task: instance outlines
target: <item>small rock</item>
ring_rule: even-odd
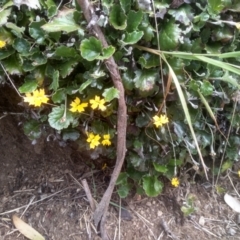
[[[161,217],[163,213],[161,212],[163,211],[158,210],[157,212],[157,216],[160,217]]]
[[[146,205],[149,207],[151,207],[152,203],[151,205],[151,202],[147,202]]]
[[[199,224],[202,226],[206,225],[205,224],[205,219],[202,215],[199,219]]]
[[[236,234],[236,230],[232,228],[229,228],[227,232],[228,232],[229,235],[234,236]]]

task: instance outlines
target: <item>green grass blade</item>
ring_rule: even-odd
[[[168,66],[169,70],[169,72],[171,75],[175,84],[181,103],[185,116],[191,132],[193,138],[199,155],[201,161],[203,166],[206,177],[208,180],[207,169],[207,168],[205,164],[202,156],[201,151],[199,147],[197,139],[193,128],[191,118],[188,109],[185,97],[184,96],[184,95],[179,82],[176,75],[173,70],[172,68],[167,61],[163,55],[162,56],[163,60],[165,61]]]
[[[197,54],[181,52],[171,52],[161,51],[145,47],[139,46],[135,46],[138,47],[138,48],[157,55],[162,56],[163,56],[163,54],[171,55],[174,57],[178,57],[183,59],[194,60],[198,60],[215,66],[239,75],[240,75],[240,68],[231,64],[214,59],[207,57],[208,56],[212,56],[221,58],[234,57],[240,57],[240,52],[234,52],[222,54]],[[230,79],[232,80],[220,78],[217,80],[221,80],[233,85],[239,89],[240,89],[240,85],[236,80]]]
[[[214,122],[216,127],[217,127],[218,130],[221,134],[226,139],[225,135],[222,133],[217,122],[217,120],[208,102],[199,90],[198,89],[198,93],[202,102],[204,105],[208,113]]]
[[[225,62],[220,61],[213,59],[203,56],[196,56],[197,59],[202,61],[213,65],[221,68],[232,72],[237,74],[240,75],[240,69],[237,68]]]

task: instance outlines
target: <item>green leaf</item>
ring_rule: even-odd
[[[174,160],[176,159],[171,159],[170,161],[169,159],[168,166],[176,166],[174,165],[178,166],[181,166],[183,164],[183,160],[178,159]]]
[[[206,80],[205,79],[201,85],[200,90],[203,95],[203,96],[207,96],[212,95],[214,89],[213,85],[208,81]]]
[[[148,124],[150,120],[148,116],[146,115],[148,114],[140,113],[137,117],[135,121],[136,122],[136,126],[140,128],[143,127],[144,127]]]
[[[172,9],[167,12],[174,17],[176,21],[178,21],[187,26],[188,24],[189,26],[192,21],[194,16],[193,11],[193,10],[190,5],[185,5],[177,9]]]
[[[132,32],[136,30],[137,30],[138,27],[142,20],[143,16],[143,15],[142,11],[137,11],[137,12],[132,10],[128,13],[127,18],[127,32]]]
[[[115,50],[116,49],[112,46],[107,46],[109,47],[103,48],[102,52],[102,56],[97,57],[97,59],[102,60],[108,59],[109,58],[114,54]]]
[[[46,4],[47,10],[47,14],[49,18],[51,18],[58,13],[57,12],[58,9],[56,5],[53,0],[47,0],[45,1],[44,2],[45,6]]]
[[[179,41],[180,37],[181,39],[181,28],[180,30],[178,23],[177,25],[173,19],[168,22],[162,25],[163,26],[161,31],[160,32],[159,41],[160,39],[160,46],[162,50],[173,50],[178,47]]]
[[[136,75],[134,79],[135,85],[135,87],[141,90],[142,91],[150,91],[155,87],[155,83],[157,79],[159,76],[158,71],[157,71],[154,69],[144,69],[141,71],[142,70],[137,70],[135,71],[135,75]]]
[[[163,173],[167,172],[168,169],[167,166],[163,165],[160,165],[154,162],[153,163],[154,167],[157,172]]]
[[[149,22],[149,20],[145,18],[144,17],[143,21],[139,27],[139,31],[140,30],[144,32],[143,39],[147,42],[149,42],[154,38],[155,30],[151,25]]]
[[[0,54],[0,60],[2,60],[8,57],[14,53],[15,51],[15,50],[11,48],[12,49],[10,49],[4,48],[6,49],[1,49]]]
[[[80,88],[79,89],[79,93],[82,94],[84,89],[87,88],[90,84],[91,86],[91,83],[95,80],[91,79],[88,79],[88,80],[81,84]]]
[[[126,28],[127,24],[127,19],[126,15],[125,15],[123,10],[120,5],[113,5],[113,6],[110,12],[109,19],[110,24],[116,29],[119,30],[124,30]]]
[[[65,129],[67,130],[63,130],[62,133],[62,137],[64,141],[71,140],[71,141],[75,141],[80,137],[80,133],[75,129]]]
[[[120,43],[123,43],[123,45],[127,45],[132,44],[130,45],[137,43],[142,37],[144,33],[142,32],[144,31],[133,31],[135,32],[127,33],[126,32],[124,39],[120,41],[122,42]]]
[[[116,185],[125,184],[127,183],[128,175],[126,172],[121,172],[118,177],[117,182],[116,180]]]
[[[120,198],[126,198],[128,195],[130,190],[130,186],[127,184],[125,185],[121,185],[121,186],[117,188],[117,192],[118,192]]]
[[[81,54],[83,58],[89,61],[92,61],[98,58],[100,55],[102,51],[102,46],[100,41],[94,37],[90,37],[89,39],[84,39],[81,43],[80,48]]]
[[[134,87],[134,80],[133,82],[134,77],[134,73],[131,71],[127,71],[123,73],[123,77],[122,78],[123,84],[125,89],[131,91]]]
[[[66,91],[63,87],[63,89],[59,89],[54,93],[52,97],[52,101],[55,103],[61,103],[65,100],[66,96]]]
[[[135,182],[140,182],[140,181],[145,174],[146,176],[146,172],[140,172],[136,170],[133,166],[129,166],[127,169],[127,171],[129,178],[133,179]]]
[[[61,47],[57,47],[55,52],[54,55],[59,57],[68,58],[72,58],[76,57],[77,53],[77,52],[74,48],[65,46],[59,46]]]
[[[32,57],[33,62],[32,65],[34,66],[38,66],[43,65],[47,63],[47,59],[45,55],[41,52],[37,52],[33,54]]]
[[[69,111],[67,109],[65,114],[65,107],[64,105],[60,105],[62,106],[52,108],[52,112],[48,115],[48,121],[51,127],[57,130],[61,130],[65,128],[69,127],[69,126],[74,120],[72,113]]]
[[[11,8],[8,9],[4,10],[1,10],[0,13],[0,26],[1,26],[7,23],[8,19],[9,15],[10,17],[11,12]]]
[[[162,191],[163,186],[162,182],[159,181],[156,176],[144,176],[143,179],[143,187],[147,195],[147,196],[151,197],[155,197],[159,195]]]
[[[20,55],[15,54],[13,56],[12,54],[9,58],[5,59],[3,64],[6,70],[10,75],[13,74],[22,74],[22,62],[19,56]]]
[[[51,85],[50,84],[49,88],[51,91],[53,89],[55,91],[58,89],[59,85],[59,71],[57,70],[56,69],[53,73],[53,77]]]
[[[122,8],[122,10],[123,8],[126,13],[131,9],[131,6],[132,0],[120,0],[120,4]]]
[[[110,88],[104,89],[104,91],[102,95],[103,96],[104,96],[106,102],[110,102],[111,101],[115,98],[117,98],[118,100],[119,96],[119,90],[114,87],[112,87]]]
[[[25,27],[18,27],[16,24],[9,22],[7,24],[6,22],[6,27],[9,29],[11,29],[11,32],[16,36],[19,38],[22,38],[22,34],[24,33],[25,29]]]
[[[46,34],[42,28],[41,28],[45,23],[46,25],[46,21],[42,19],[41,21],[37,22],[32,22],[29,26],[29,32],[30,36],[34,39],[36,39],[36,42],[40,44],[44,42],[46,35]]]
[[[15,39],[13,43],[13,47],[20,53],[28,53],[30,51],[30,47],[31,47],[28,41],[23,38],[18,38],[16,39]]]
[[[33,81],[35,80],[32,81],[28,81],[24,83],[21,87],[18,88],[20,89],[18,89],[20,93],[25,93],[32,92],[37,89],[38,85],[37,81]]]
[[[74,69],[74,67],[78,64],[78,60],[76,59],[71,59],[66,62],[64,62],[58,65],[59,73],[60,71],[60,76],[63,78],[65,78],[71,74]]]
[[[50,18],[56,15],[58,11],[58,8],[56,6],[52,6],[48,8],[48,13],[47,13],[49,18]]]
[[[25,122],[23,126],[24,134],[26,135],[32,140],[38,139],[41,135],[42,131],[41,133],[41,125],[38,121],[34,120],[30,120],[26,122]]]
[[[225,172],[226,170],[231,169],[233,165],[233,161],[231,160],[226,160],[222,165],[221,169],[221,173]]]
[[[224,5],[224,0],[209,0],[207,1],[208,3],[208,12],[211,14],[218,14],[222,11],[225,6]]]
[[[160,65],[160,61],[159,56],[147,53],[145,54],[141,54],[143,55],[139,58],[138,63],[140,63],[142,67],[143,68],[147,68],[147,69],[159,66]]]
[[[78,30],[82,30],[82,29],[79,25],[75,23],[74,16],[74,10],[70,12],[68,12],[65,16],[64,14],[58,17],[56,17],[50,22],[43,25],[42,27],[45,31],[49,32],[53,32],[64,31],[68,33]]]
[[[182,205],[181,210],[184,214],[184,216],[188,216],[194,212],[195,210],[195,208],[191,206],[183,206]]]

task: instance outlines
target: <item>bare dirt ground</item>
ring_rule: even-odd
[[[84,190],[81,184],[81,179],[86,179],[94,197],[98,202],[107,186],[112,169],[102,170],[102,161],[88,159],[86,153],[80,152],[72,143],[60,148],[58,141],[48,141],[44,137],[36,145],[32,145],[30,140],[24,135],[21,125],[21,117],[9,114],[5,117],[4,112],[8,112],[8,93],[0,88],[0,192],[0,240],[27,239],[14,228],[11,218],[14,213],[43,235],[46,240],[79,240],[100,239],[92,220],[92,212]],[[223,194],[217,194],[209,183],[202,178],[198,181],[193,181],[191,174],[188,179],[181,178],[181,186],[173,189],[167,182],[163,193],[155,198],[148,198],[144,196],[137,196],[133,193],[129,198],[120,200],[116,192],[112,196],[112,204],[109,208],[107,227],[109,239],[143,240],[158,239],[196,239],[240,239],[240,227],[238,214],[234,213],[225,203],[223,199]],[[219,185],[234,196],[234,191],[228,177],[223,177]],[[192,205],[193,213],[188,216],[184,216],[181,210],[181,206],[187,206],[187,199],[192,199]],[[236,189],[240,192],[239,178],[235,175],[230,177]],[[127,210],[123,210],[119,218],[119,205],[124,206]],[[18,109],[10,108],[18,113]]]

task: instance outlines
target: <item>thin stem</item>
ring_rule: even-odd
[[[3,70],[11,84],[17,93],[21,98],[23,97],[18,90],[11,79],[6,70],[0,61],[0,64]]]
[[[217,177],[215,185],[216,183],[217,185],[219,178],[221,169],[225,154],[226,153],[227,143],[229,139],[230,134],[232,129],[233,117],[234,119],[236,109],[237,101],[235,101],[233,112],[231,119],[231,123],[228,131],[227,138],[227,142],[226,140],[223,152],[221,159],[220,165],[219,168]]]

